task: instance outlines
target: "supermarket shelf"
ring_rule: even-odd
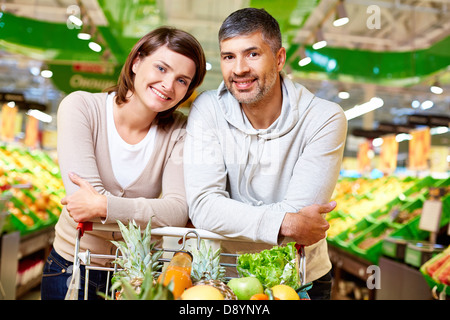
[[[356,256],[350,253],[332,245],[333,244],[328,244],[328,250],[329,256],[333,266],[334,277],[334,281],[332,291],[332,296],[339,296],[338,290],[339,284],[343,279],[345,277],[345,273],[348,273],[356,277],[362,281],[366,282],[371,273],[366,273],[369,266],[373,265],[373,263],[369,261],[362,258]],[[368,290],[369,294],[368,299],[371,300],[375,300],[376,290],[372,289],[373,290]]]
[[[3,288],[4,294],[0,294],[0,300],[13,300],[18,298],[25,294],[30,290],[38,286],[41,280],[41,274],[32,277],[22,284],[17,285],[19,260],[26,258],[31,255],[38,253],[40,258],[45,259],[49,253],[54,236],[54,226],[50,226],[25,235],[20,235],[19,231],[5,234],[0,238],[0,282]]]

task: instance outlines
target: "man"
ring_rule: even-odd
[[[188,122],[184,154],[186,190],[191,219],[195,227],[209,230],[226,236],[245,238],[250,242],[229,242],[222,244],[226,251],[253,252],[284,242],[293,241],[306,246],[306,281],[314,281],[310,293],[311,298],[329,298],[331,290],[331,264],[327,253],[326,232],[329,226],[324,215],[335,208],[336,202],[329,202],[339,175],[347,128],[346,116],[338,105],[316,97],[304,87],[288,79],[281,74],[286,58],[286,50],[282,47],[280,30],[277,21],[263,9],[245,8],[232,13],[223,23],[219,32],[222,70],[224,81],[217,90],[203,93],[193,102]]]

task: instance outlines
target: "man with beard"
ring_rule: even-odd
[[[329,202],[339,175],[347,128],[346,118],[341,108],[336,104],[316,97],[302,85],[295,83],[281,73],[286,60],[286,50],[282,46],[281,34],[277,21],[263,9],[245,8],[232,13],[222,24],[219,34],[223,82],[216,91],[209,91],[200,95],[192,105],[188,121],[184,158],[186,192],[190,211],[190,218],[195,227],[215,232],[225,236],[245,238],[250,242],[222,242],[223,250],[230,252],[248,252],[257,251],[291,241],[306,246],[306,282],[313,281],[313,287],[309,293],[312,299],[329,299],[331,290],[331,263],[328,256],[325,231],[330,227],[324,216],[336,207],[335,201]]]

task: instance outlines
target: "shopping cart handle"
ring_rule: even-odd
[[[81,237],[83,236],[85,231],[92,231],[93,229],[93,222],[79,222],[76,229],[79,230],[80,234],[80,238]]]

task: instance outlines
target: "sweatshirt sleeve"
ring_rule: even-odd
[[[219,141],[211,125],[216,121],[211,113],[203,114],[194,104],[189,114],[185,147],[184,162],[186,193],[189,209],[189,215],[194,225],[198,228],[205,229],[229,237],[235,237],[257,242],[279,244],[278,232],[286,211],[272,210],[268,207],[250,205],[230,198],[229,194],[226,190],[227,182],[227,170],[223,161],[224,157]],[[207,96],[199,96],[203,103],[208,104]]]
[[[104,189],[98,171],[94,147],[95,144],[93,132],[99,129],[96,120],[95,109],[90,104],[89,93],[83,92],[73,92],[64,98],[59,106],[57,116],[57,126],[58,130],[57,147],[58,161],[64,186],[67,195],[73,194],[79,187],[70,181],[68,173],[73,172],[81,176],[89,182],[98,192],[103,193]]]

